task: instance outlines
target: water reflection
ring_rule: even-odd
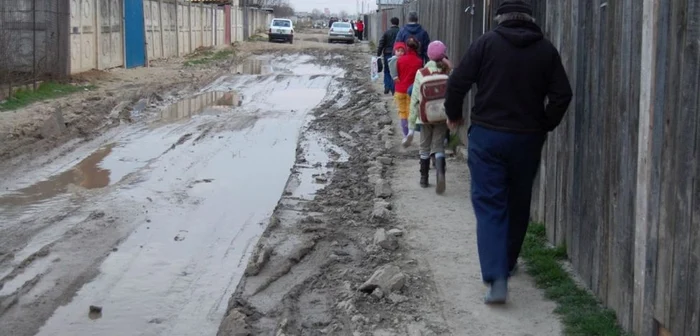
[[[242,101],[240,95],[235,92],[206,92],[189,99],[182,100],[167,107],[161,112],[161,121],[176,121],[182,119],[191,117],[195,115],[209,112],[214,113],[219,113],[223,111],[230,111],[232,107],[240,106]]]
[[[250,59],[242,63],[235,65],[232,69],[234,73],[238,74],[255,75],[264,75],[269,74],[273,71],[268,63],[269,62],[258,59]]]

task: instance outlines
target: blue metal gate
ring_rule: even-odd
[[[144,13],[143,0],[124,0],[125,33],[125,37],[124,41],[125,45],[125,58],[126,67],[129,68],[144,66],[146,61],[145,38],[145,32]]]

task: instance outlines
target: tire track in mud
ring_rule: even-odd
[[[295,197],[295,186],[291,177],[275,211],[250,260],[244,276],[229,303],[228,311],[219,329],[218,336],[243,335],[385,335],[431,335],[445,333],[444,320],[440,315],[440,303],[434,300],[436,290],[428,270],[419,266],[400,241],[393,250],[383,248],[371,238],[380,230],[396,229],[390,205],[391,190],[386,188],[394,144],[392,140],[393,126],[385,104],[373,90],[366,78],[366,54],[343,52],[316,58],[345,68],[346,74],[332,85],[338,90],[314,110],[315,119],[309,126],[307,132],[317,132],[330,139],[348,154],[347,160],[329,160],[333,169],[325,186],[311,200]],[[403,286],[396,291],[375,291],[370,294],[360,291],[361,285],[379,268],[397,265],[403,276]],[[301,141],[297,151],[296,169],[320,164],[307,158],[307,150]]]

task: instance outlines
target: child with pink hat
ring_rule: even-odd
[[[444,193],[446,187],[445,174],[446,169],[445,146],[445,139],[448,131],[443,106],[447,83],[447,79],[452,67],[446,55],[447,48],[443,42],[435,41],[429,44],[427,54],[430,61],[421,69],[417,73],[415,79],[411,96],[410,111],[408,121],[410,130],[404,142],[405,147],[410,146],[414,131],[420,124],[420,144],[419,148],[420,160],[420,185],[425,188],[429,186],[429,172],[431,155],[435,157],[436,179],[436,193],[440,194]]]

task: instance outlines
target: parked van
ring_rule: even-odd
[[[269,42],[278,41],[293,43],[294,29],[292,21],[288,19],[275,18],[271,22],[268,34],[269,36]]]

